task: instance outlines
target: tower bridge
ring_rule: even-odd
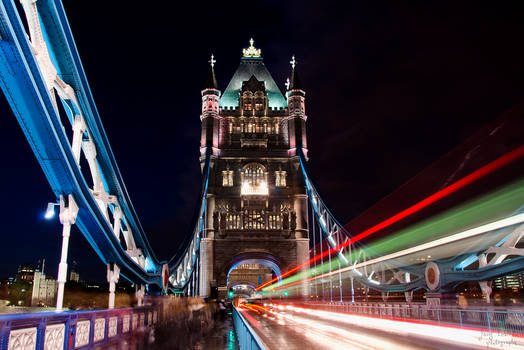
[[[68,264],[68,248],[71,226],[76,225],[105,265],[109,287],[108,309],[102,313],[24,316],[19,319],[0,318],[0,348],[42,348],[52,333],[60,348],[82,347],[123,335],[139,326],[153,325],[165,310],[142,305],[145,293],[164,295],[174,292],[207,298],[225,298],[231,288],[239,286],[272,299],[269,306],[241,303],[234,313],[238,335],[264,349],[264,331],[251,329],[258,323],[249,312],[287,320],[301,327],[311,323],[302,317],[315,311],[326,322],[317,329],[364,322],[372,328],[389,327],[387,331],[399,334],[398,322],[416,314],[435,327],[442,327],[439,306],[443,294],[454,291],[461,282],[472,281],[479,284],[485,299],[489,304],[493,279],[521,272],[524,268],[522,244],[524,216],[524,188],[521,169],[524,148],[519,130],[524,112],[520,108],[490,132],[507,129],[504,152],[486,153],[485,162],[459,179],[454,172],[442,186],[428,196],[361,232],[350,232],[336,219],[316,188],[308,167],[306,92],[299,78],[297,62],[293,56],[286,92],[281,92],[264,63],[261,51],[251,39],[248,47],[243,49],[239,65],[223,92],[215,76],[216,59],[211,55],[208,76],[202,92],[200,156],[202,187],[196,218],[190,235],[182,249],[169,260],[161,260],[156,257],[132,205],[100,118],[62,4],[60,0],[21,0],[23,12],[19,13],[12,0],[2,0],[0,10],[0,85],[57,199],[49,208],[59,205],[62,230],[62,248],[58,276],[57,311],[61,311]],[[479,184],[501,169],[510,169],[511,176],[494,188],[485,189],[473,199],[399,230],[393,229],[395,224],[473,184]],[[391,309],[362,306],[355,301],[355,284],[380,293],[384,303],[390,293],[404,293],[404,314],[393,315]],[[115,287],[121,276],[136,284],[139,309],[114,311]],[[447,320],[463,330],[471,325],[491,332],[495,311],[463,314],[461,310]],[[524,334],[523,315],[504,310],[504,328],[501,334],[513,337],[521,348]],[[356,321],[345,314],[363,313],[369,315],[376,311],[390,322],[374,323],[367,318]],[[425,290],[429,311],[413,304],[413,291]],[[393,227],[389,236],[370,242],[364,240],[380,230]],[[465,332],[465,345],[477,344],[480,338]],[[297,298],[292,306],[281,301],[289,295]],[[290,318],[277,310],[290,310],[296,315]],[[419,337],[424,333],[418,329],[410,335]],[[438,325],[432,316],[438,312]],[[463,316],[472,317],[465,324]]]
[[[203,168],[205,159],[209,154],[211,167],[208,181],[206,230],[201,240],[200,255],[200,296],[211,296],[211,288],[218,288],[222,297],[227,289],[228,274],[233,266],[248,261],[269,267],[277,274],[307,261],[309,254],[307,196],[300,169],[297,148],[307,154],[305,100],[305,93],[300,84],[297,71],[293,66],[292,80],[284,97],[264,64],[260,49],[254,48],[252,39],[249,47],[244,49],[240,64],[223,94],[219,90],[215,76],[213,56],[211,60],[209,76],[202,92],[202,132],[200,153]]]

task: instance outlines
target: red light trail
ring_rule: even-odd
[[[259,290],[264,287],[275,282],[282,278],[287,276],[312,263],[335,252],[377,232],[419,211],[474,182],[482,178],[504,166],[509,164],[518,159],[524,155],[524,145],[522,145],[471,173],[441,190],[389,218],[370,228],[362,232],[337,246],[310,259],[306,262],[291,269],[285,273],[257,287],[255,290]]]

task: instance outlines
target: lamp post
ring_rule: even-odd
[[[55,216],[54,208],[55,204],[60,206],[60,212],[59,214],[60,222],[63,226],[62,235],[62,243],[61,256],[59,266],[57,282],[58,282],[58,286],[56,308],[57,311],[61,311],[63,307],[63,303],[65,283],[67,280],[67,265],[68,245],[70,234],[71,226],[75,223],[79,208],[78,207],[71,194],[67,195],[67,204],[63,195],[60,195],[60,199],[59,204],[53,203],[48,203],[45,218],[49,219]]]

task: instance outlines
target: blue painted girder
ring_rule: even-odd
[[[57,36],[61,36],[62,51],[56,56],[62,67],[69,67],[72,71],[61,72],[65,81],[73,86],[96,145],[99,163],[106,176],[106,180],[112,195],[116,195],[133,232],[137,247],[141,249],[151,265],[149,271],[145,271],[128,256],[116,238],[111,227],[99,209],[78,166],[74,160],[70,145],[46,87],[42,79],[27,37],[13,1],[3,0],[0,4],[0,85],[44,173],[56,195],[72,193],[80,209],[76,224],[104,263],[112,262],[117,264],[125,277],[137,283],[154,283],[161,286],[160,264],[154,255],[146,239],[130,201],[98,115],[64,14],[62,4],[58,1],[38,1],[43,21],[52,21],[56,33],[50,33],[51,46],[55,47],[58,43],[53,43]]]

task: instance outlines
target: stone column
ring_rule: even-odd
[[[297,266],[306,263],[309,259],[309,240],[307,239],[301,238],[296,240]],[[300,283],[300,292],[299,290],[300,295],[306,297],[309,291],[309,283]],[[309,263],[299,270],[300,272],[309,270]]]
[[[307,194],[294,194],[294,209],[296,213],[296,238],[308,238],[308,226],[307,203]]]
[[[206,217],[207,215],[206,231],[204,237],[212,239],[214,238],[213,216],[215,209],[215,195],[213,194],[208,194],[207,196],[207,200]]]
[[[199,292],[200,296],[204,298],[210,296],[210,284],[213,279],[214,281],[213,266],[213,239],[207,238],[202,238],[200,244],[200,279]]]

